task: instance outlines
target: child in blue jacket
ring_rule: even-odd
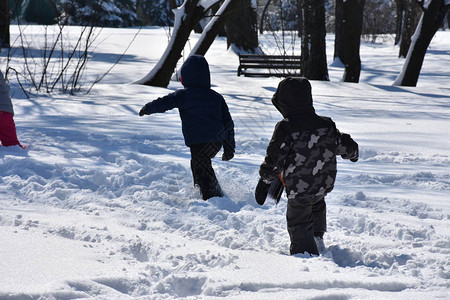
[[[199,187],[204,200],[214,197],[222,197],[223,193],[211,164],[211,160],[223,146],[224,152],[221,159],[227,161],[233,158],[235,150],[234,129],[234,124],[227,105],[223,97],[218,93],[211,89],[209,66],[205,58],[199,55],[192,55],[186,60],[181,69],[181,81],[184,88],[150,102],[143,106],[139,113],[139,116],[165,112],[174,108],[178,108],[182,124],[182,130],[186,145],[190,148],[191,156],[191,168],[195,186]]]

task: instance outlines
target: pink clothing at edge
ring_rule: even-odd
[[[0,111],[0,140],[2,145],[5,146],[13,146],[18,145],[22,147],[19,142],[17,137],[15,125],[13,118],[13,114],[9,112],[6,112]]]

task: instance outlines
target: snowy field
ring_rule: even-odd
[[[227,197],[203,201],[193,187],[189,163],[189,150],[184,144],[177,110],[141,118],[136,115],[142,105],[182,86],[173,81],[167,89],[130,84],[148,73],[163,52],[167,43],[166,31],[161,28],[146,28],[141,31],[121,61],[104,80],[87,95],[38,94],[26,99],[13,77],[11,83],[19,140],[29,148],[25,151],[17,147],[0,147],[0,300],[107,299],[304,299],[327,300],[368,299],[450,299],[450,32],[439,32],[432,41],[416,88],[393,87],[392,83],[404,65],[390,39],[376,44],[363,43],[361,47],[362,69],[361,84],[341,83],[343,69],[332,64],[333,36],[327,38],[330,82],[312,82],[316,110],[320,114],[332,117],[341,131],[350,133],[360,146],[360,160],[355,164],[339,159],[336,189],[327,196],[328,213],[327,252],[320,257],[288,256],[289,239],[285,219],[286,197],[276,207],[272,202],[259,207],[254,200],[253,191],[258,179],[258,169],[275,124],[281,117],[270,101],[280,78],[237,78],[238,57],[226,49],[226,41],[218,38],[206,56],[211,68],[213,88],[224,95],[236,125],[237,154],[231,162],[221,162],[219,153],[213,164]],[[88,77],[105,72],[135,36],[136,29],[103,29],[88,67]],[[267,52],[274,51],[271,36],[259,38]],[[40,28],[31,26],[35,39],[39,39]],[[4,72],[6,55],[3,49],[0,64]],[[198,35],[189,40],[192,48]],[[12,34],[17,36],[18,28],[12,28]]]

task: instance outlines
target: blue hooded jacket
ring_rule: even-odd
[[[211,89],[209,67],[205,57],[198,55],[192,55],[186,60],[181,69],[181,73],[182,83],[185,88],[176,91],[146,104],[145,109],[149,114],[156,113],[161,113],[174,108],[178,108],[182,124],[182,129],[186,145],[190,146],[194,144],[213,142],[222,142],[225,152],[234,152],[235,147],[234,132],[234,124],[227,105],[223,97],[218,93]]]

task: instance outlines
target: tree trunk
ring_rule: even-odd
[[[403,18],[406,4],[406,0],[395,0],[396,6],[396,28],[394,45],[398,45],[401,40],[402,34],[403,22]]]
[[[298,15],[297,25],[298,37],[302,38],[303,29],[303,25],[304,23],[303,18],[304,20],[303,13],[303,0],[297,0],[297,17]]]
[[[266,0],[266,3],[263,8],[260,19],[260,23],[259,30],[260,34],[263,34],[264,30],[264,23],[266,15],[267,10],[271,2],[271,0]]]
[[[345,51],[344,49],[345,61],[345,72],[343,80],[345,82],[359,82],[360,73],[361,71],[360,48],[360,39],[362,31],[363,21],[363,15],[365,0],[347,0],[344,4],[344,21],[343,25],[345,34],[344,39],[344,43]]]
[[[344,55],[344,34],[343,29],[344,29],[343,25],[344,11],[344,4],[343,0],[337,0],[335,4],[335,34],[334,55],[333,59],[339,58],[343,63]]]
[[[169,0],[170,6],[170,7],[172,10],[177,8],[177,5],[176,0]]]
[[[303,0],[301,10],[303,24],[301,25],[302,30],[301,37],[302,42],[301,53],[301,75],[312,80],[321,80],[328,81],[329,79],[327,65],[325,43],[326,32],[325,23],[325,11],[324,0]]]
[[[450,28],[450,12],[447,12],[447,26],[449,30]]]
[[[420,73],[426,51],[434,35],[441,25],[449,9],[450,5],[448,0],[431,0],[426,7],[422,7],[423,13],[418,25],[415,33],[412,39],[412,43],[408,53],[402,73],[397,78],[393,85],[408,86],[416,86]]]
[[[214,16],[216,16],[218,11],[221,6],[221,1],[219,1],[216,3],[205,13],[204,18],[201,19],[194,28],[194,32],[198,34],[202,34],[204,29]]]
[[[149,74],[135,83],[153,86],[167,87],[178,61],[181,57],[181,54],[189,38],[191,32],[195,26],[210,7],[204,7],[199,4],[200,0],[185,0],[182,6],[174,11],[175,15],[175,22],[173,32],[168,46],[159,61]],[[209,4],[212,5],[218,1]]]
[[[216,14],[205,27],[199,39],[191,51],[189,56],[195,54],[204,56],[214,41],[216,37],[223,28],[223,26],[226,21],[230,16],[238,7],[237,7],[239,3],[238,0],[226,0],[219,9]],[[177,75],[176,74],[178,80],[181,76],[180,71],[182,70],[178,70]]]
[[[3,48],[9,48],[10,46],[10,15],[9,0],[0,0],[0,49]]]
[[[363,23],[363,13],[365,1],[363,0],[336,0],[336,27],[335,48],[334,59],[339,58],[345,67],[345,72],[343,78],[343,82],[359,82],[360,73],[361,71],[360,48],[360,41]]]
[[[197,43],[191,51],[191,55],[196,54],[204,56],[214,41],[216,37],[222,29],[225,23],[235,11],[239,9],[239,0],[226,0],[219,9],[216,14],[211,20],[205,27],[201,36]]]
[[[252,4],[252,0],[238,0],[239,4],[238,5],[239,9],[235,10],[231,15],[226,25],[227,39],[227,46],[234,45],[239,49],[245,52],[256,53],[259,45],[258,38],[257,23],[256,12]]]
[[[405,0],[405,9],[403,13],[404,14],[403,19],[403,23],[399,53],[399,57],[406,57],[411,44],[411,36],[413,35],[414,31],[417,26],[419,13],[419,7],[417,4],[417,0]]]

